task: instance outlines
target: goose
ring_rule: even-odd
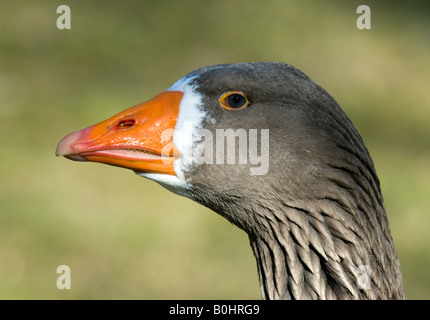
[[[56,155],[77,161],[97,162],[130,169],[140,176],[155,181],[174,193],[187,197],[211,209],[247,233],[256,260],[262,299],[405,299],[400,265],[391,234],[381,192],[380,184],[373,162],[361,137],[346,114],[331,95],[302,72],[291,65],[279,62],[252,62],[208,66],[192,71],[163,92],[147,102],[132,107],[100,123],[70,134],[61,140],[56,149]]]

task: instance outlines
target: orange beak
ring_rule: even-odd
[[[57,147],[56,156],[64,156],[72,160],[98,162],[130,169],[136,171],[174,175],[173,161],[181,157],[173,143],[173,134],[179,111],[179,105],[184,93],[177,91],[167,91],[158,95],[149,101],[130,108],[100,123],[70,134],[63,138]]]

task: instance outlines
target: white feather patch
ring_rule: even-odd
[[[196,165],[193,161],[193,153],[197,143],[195,134],[203,125],[203,121],[208,119],[208,114],[203,107],[203,96],[196,91],[197,87],[190,84],[197,76],[192,77],[185,77],[181,79],[168,89],[166,91],[180,91],[184,93],[183,97],[180,104],[179,113],[173,137],[173,142],[181,154],[181,159],[176,160],[174,164],[175,173],[180,178],[184,178],[184,173],[190,171],[193,165]],[[208,120],[214,121],[212,118]]]
[[[181,179],[176,176],[166,174],[148,173],[140,172],[136,172],[139,176],[155,181],[168,190],[176,194],[190,198],[188,192],[188,188],[189,184],[184,180]]]
[[[186,77],[179,80],[165,91],[178,91],[183,92],[183,97],[180,104],[178,117],[175,128],[173,137],[173,141],[182,157],[174,161],[174,168],[176,176],[161,174],[137,172],[141,176],[157,182],[167,189],[177,194],[188,197],[190,196],[187,191],[190,185],[185,176],[185,172],[190,171],[193,165],[193,150],[196,146],[195,136],[194,133],[201,129],[204,120],[208,118],[208,114],[204,109],[202,105],[203,96],[196,91],[196,87],[190,84],[198,76]],[[209,120],[214,122],[214,119],[210,118]]]

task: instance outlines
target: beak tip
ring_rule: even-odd
[[[64,137],[59,143],[56,149],[56,156],[68,156],[76,154],[76,148],[75,146],[77,142],[78,142],[88,134],[88,129],[89,128],[74,132]]]
[[[65,155],[64,150],[65,152],[64,148],[64,144],[62,143],[64,139],[62,140],[61,140],[59,144],[58,143],[55,153],[56,157],[61,156]]]

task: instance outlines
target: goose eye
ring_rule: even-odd
[[[232,110],[234,109],[236,110],[241,109],[245,107],[250,103],[242,92],[235,91],[233,92],[227,92],[222,95],[219,100],[219,104],[226,109]]]

